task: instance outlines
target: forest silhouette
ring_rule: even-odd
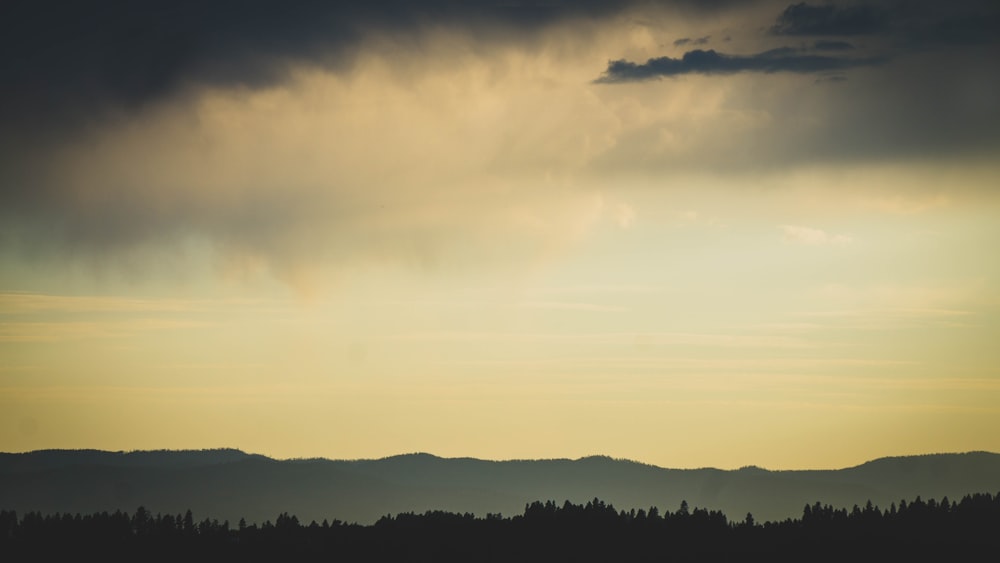
[[[750,514],[735,520],[718,511],[689,507],[685,501],[673,512],[656,509],[620,510],[596,498],[584,504],[532,501],[516,516],[462,514],[443,511],[387,515],[370,525],[330,521],[304,523],[287,511],[259,525],[195,518],[190,509],[183,514],[153,514],[141,506],[130,514],[122,511],[82,514],[0,511],[0,551],[6,561],[70,560],[223,561],[531,561],[897,561],[962,560],[996,554],[1000,543],[1000,494],[969,494],[958,500],[902,500],[884,509],[867,502],[864,507],[836,508],[818,502],[804,506],[801,517],[760,523]]]

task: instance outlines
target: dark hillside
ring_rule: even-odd
[[[753,513],[760,522],[801,516],[803,506],[821,499],[837,507],[863,506],[869,500],[883,507],[904,498],[957,498],[970,493],[1000,491],[1000,455],[982,452],[878,459],[849,469],[816,471],[772,471],[751,467],[730,471],[714,469],[677,470],[597,456],[579,459],[491,461],[466,458],[446,459],[427,454],[411,454],[375,460],[275,460],[234,450],[132,452],[128,453],[53,450],[16,454],[0,454],[0,510],[83,513],[134,509],[141,504],[154,513],[175,513],[190,509],[219,519],[261,521],[286,511],[307,520],[337,519],[368,524],[387,514],[436,510],[483,515],[489,513],[516,514],[537,498],[584,503],[596,497],[622,508],[676,509],[682,501],[731,514]]]

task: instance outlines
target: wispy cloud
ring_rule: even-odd
[[[607,293],[614,294],[639,294],[658,293],[669,289],[663,286],[655,285],[631,284],[580,284],[578,285],[533,287],[525,289],[526,293],[540,294],[565,294],[569,295],[580,294],[603,294]]]
[[[185,313],[212,312],[224,310],[251,310],[257,312],[268,311],[275,312],[288,310],[287,306],[275,301],[256,299],[242,299],[236,298],[214,299],[138,298],[119,296],[65,295],[12,291],[0,292],[0,314],[9,315],[26,315],[70,313],[111,313],[118,314],[141,313]]]
[[[877,311],[892,312],[898,316],[952,317],[974,315],[976,311],[983,312],[1000,304],[997,300],[993,286],[987,278],[971,278],[947,283],[927,283],[854,285],[831,283],[814,288],[814,297],[838,306],[831,314],[852,314]]]
[[[812,319],[821,319],[826,330],[875,331],[924,327],[947,328],[958,328],[975,326],[976,313],[966,310],[923,308],[873,308],[867,309],[801,312],[792,315],[799,318]]]
[[[517,308],[534,309],[561,310],[580,311],[603,312],[623,312],[628,310],[628,308],[619,306],[580,302],[552,301],[525,301],[517,304]]]
[[[42,322],[0,322],[0,342],[58,342],[70,340],[97,339],[111,339],[122,338],[142,332],[166,330],[177,330],[208,326],[213,324],[201,321],[142,318],[137,319],[106,321],[64,321]]]
[[[609,344],[633,346],[637,344],[640,348],[671,347],[689,347],[703,349],[719,348],[724,349],[807,349],[830,345],[816,343],[796,336],[778,335],[761,335],[710,333],[664,332],[559,332],[539,333],[483,331],[423,331],[398,335],[396,339],[407,340],[457,341],[521,341],[525,342],[544,341],[553,341]],[[621,357],[622,361],[630,361],[628,357]]]
[[[841,234],[832,234],[820,229],[794,225],[781,225],[780,228],[786,241],[792,243],[806,245],[846,245],[854,242],[854,238],[849,235]]]
[[[850,368],[877,368],[883,371],[896,368],[908,369],[920,365],[920,361],[892,358],[880,359],[840,357],[773,357],[769,358],[749,357],[719,358],[712,357],[666,356],[649,354],[641,356],[617,355],[595,355],[577,356],[571,359],[559,358],[449,360],[441,363],[449,365],[494,366],[536,369],[548,373],[601,373],[605,374],[634,373],[713,374],[723,377],[736,376],[744,374],[767,374],[770,379],[780,373],[784,376],[807,377],[818,377],[825,372],[836,372],[829,377],[840,378],[844,370]],[[754,385],[760,382],[748,378],[747,385]]]
[[[210,305],[204,301],[192,301],[173,299],[143,299],[109,296],[74,296],[19,292],[0,293],[0,313],[7,314],[62,313],[108,312],[121,313],[144,312],[172,312],[204,310]]]
[[[675,46],[696,45],[704,45],[709,43],[710,36],[702,36],[704,37],[692,38],[681,38],[674,41],[673,44]]]

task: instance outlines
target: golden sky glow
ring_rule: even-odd
[[[191,79],[141,104],[107,113],[27,148],[2,138],[6,213],[0,235],[0,451],[58,448],[136,449],[232,447],[279,457],[377,457],[415,451],[496,459],[613,455],[671,467],[842,467],[885,455],[1000,449],[1000,207],[996,95],[1000,78],[954,45],[909,52],[879,34],[849,38],[862,53],[837,72],[754,72],[752,54],[814,41],[766,31],[786,4],[757,2],[704,11],[687,6],[645,6],[557,20],[523,34],[504,27],[482,34],[451,22],[403,32],[371,31],[334,62],[278,57],[279,77],[259,84]],[[747,57],[747,70],[612,80],[610,60],[679,59],[698,38],[717,51]]]

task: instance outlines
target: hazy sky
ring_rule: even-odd
[[[0,18],[0,451],[77,448],[126,449],[234,447],[279,457],[376,457],[416,451],[497,459],[612,455],[673,467],[842,467],[884,455],[1000,449],[1000,3],[885,0],[859,3],[521,1],[339,2],[158,0],[150,2],[4,2]]]

